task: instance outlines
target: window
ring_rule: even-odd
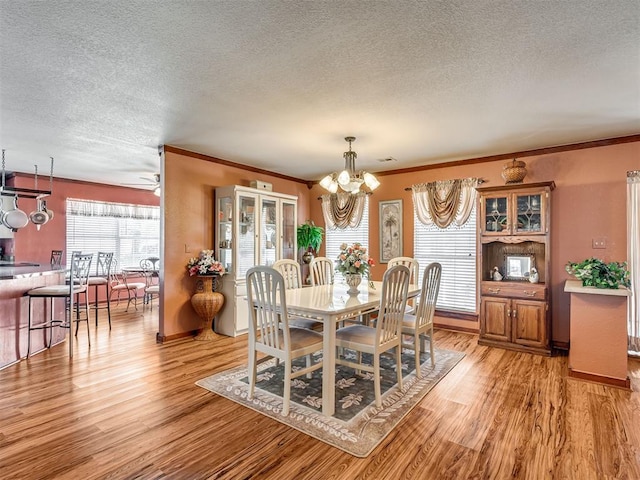
[[[367,195],[365,202],[362,219],[359,226],[355,228],[337,229],[339,228],[326,229],[325,234],[325,247],[326,257],[335,262],[340,252],[340,247],[342,243],[352,244],[358,241],[368,249],[369,247],[369,199]]]
[[[452,225],[445,229],[423,225],[414,213],[414,256],[420,263],[420,283],[422,280],[422,271],[430,262],[439,262],[442,266],[442,272],[441,281],[437,304],[437,309],[465,313],[476,313],[476,210],[475,205],[467,223],[461,227]]]
[[[159,256],[160,233],[160,207],[152,206],[99,202],[85,200],[67,199],[66,204],[67,221],[66,226],[66,241],[67,247],[66,258],[68,266],[73,251],[79,251],[96,254],[100,251],[113,252],[118,266],[138,266],[140,261],[145,258]]]

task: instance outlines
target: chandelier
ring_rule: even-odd
[[[345,141],[349,142],[349,151],[344,152],[345,168],[340,172],[334,172],[325,176],[319,183],[324,188],[333,193],[337,193],[339,186],[343,191],[355,194],[359,191],[363,184],[373,190],[381,184],[374,175],[368,172],[355,170],[355,160],[357,156],[356,152],[352,151],[351,147],[351,143],[355,141],[355,137],[349,137],[345,137]]]

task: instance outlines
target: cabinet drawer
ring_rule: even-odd
[[[534,284],[522,282],[481,282],[481,294],[484,296],[492,296],[529,299],[546,300],[547,296],[547,287],[543,284]]]

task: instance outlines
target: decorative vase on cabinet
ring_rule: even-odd
[[[218,275],[203,275],[198,277],[196,285],[196,291],[191,298],[191,303],[194,309],[203,321],[202,330],[199,334],[194,337],[194,340],[203,341],[213,340],[218,338],[212,327],[213,320],[224,304],[224,296],[220,293],[215,291],[218,279]]]

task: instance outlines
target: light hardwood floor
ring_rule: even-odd
[[[110,333],[103,316],[99,330],[92,327],[92,346],[88,350],[86,335],[79,335],[73,361],[68,360],[66,343],[0,371],[0,479],[201,479],[205,478],[254,479],[470,479],[594,479],[615,478],[640,479],[640,362],[629,360],[633,392],[567,378],[567,358],[561,355],[550,358],[477,345],[477,336],[440,330],[435,333],[437,347],[466,352],[466,356],[410,413],[367,459],[356,458],[194,385],[196,380],[246,361],[245,338],[224,338],[209,344],[186,339],[158,346],[154,341],[158,320],[155,312],[125,314],[120,308],[113,315],[113,329]]]

